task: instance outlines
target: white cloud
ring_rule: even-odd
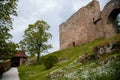
[[[77,11],[80,7],[84,6],[91,1],[93,0],[28,0],[30,1],[24,0],[19,0],[18,5],[18,16],[14,18],[14,30],[11,31],[12,35],[14,36],[13,41],[17,42],[17,43],[21,40],[24,33],[24,30],[29,26],[27,25],[35,23],[38,20],[45,20],[51,27],[50,31],[53,36],[52,40],[48,43],[51,43],[53,45],[53,49],[48,50],[51,52],[59,49],[59,25],[63,22],[67,20],[71,15]],[[99,0],[101,5],[101,6],[106,5],[104,4],[110,0]]]
[[[76,11],[80,8],[84,6],[90,2],[91,1],[93,0],[77,0],[73,5],[73,9]]]

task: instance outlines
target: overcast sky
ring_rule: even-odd
[[[17,9],[18,16],[16,17],[14,17],[13,28],[14,28],[11,32],[11,33],[13,36],[13,40],[16,44],[17,43],[24,38],[22,38],[22,37],[26,28],[27,28],[29,24],[33,24],[38,20],[43,20],[45,21],[51,26],[50,31],[52,35],[52,39],[48,42],[51,44],[52,44],[53,48],[49,50],[49,52],[53,52],[54,51],[59,50],[59,25],[63,22],[64,22],[74,13],[80,8],[83,6],[87,5],[90,1],[93,1],[91,0],[19,0],[18,4]],[[111,0],[99,0],[101,8],[101,10],[102,10],[105,4],[109,1]]]

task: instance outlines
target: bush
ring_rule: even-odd
[[[50,69],[51,68],[58,62],[58,58],[57,57],[53,55],[48,55],[50,56],[46,56],[46,58],[44,60],[44,66],[47,68],[45,69]]]

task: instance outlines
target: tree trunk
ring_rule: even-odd
[[[39,53],[37,55],[37,59],[36,63],[39,64],[40,54],[40,52],[42,44],[41,42],[38,46],[39,48],[38,47]]]
[[[37,58],[36,63],[39,64],[40,54],[39,52],[37,55]]]

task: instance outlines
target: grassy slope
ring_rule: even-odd
[[[64,50],[54,52],[50,54],[47,55],[56,55],[59,59],[63,59],[64,58],[68,60],[61,62],[60,62],[57,64],[52,68],[48,70],[47,71],[43,65],[36,65],[26,66],[24,65],[19,67],[19,71],[20,79],[23,80],[46,80],[46,75],[53,72],[53,71],[58,70],[59,72],[59,69],[66,69],[63,71],[69,71],[69,73],[74,71],[78,69],[78,67],[83,66],[83,63],[82,65],[80,64],[76,65],[76,63],[73,68],[69,67],[71,68],[67,67],[68,66],[71,64],[73,64],[73,62],[77,59],[84,53],[86,53],[86,52],[91,54],[93,50],[94,47],[98,45],[105,44],[109,42],[112,42],[117,40],[120,41],[120,35],[117,35],[117,36],[107,39],[97,39],[91,42],[85,44],[79,45],[81,46],[76,46],[76,47]],[[90,62],[86,63],[88,64],[92,63]],[[59,79],[62,80],[62,78]],[[67,74],[66,72],[65,74]]]

